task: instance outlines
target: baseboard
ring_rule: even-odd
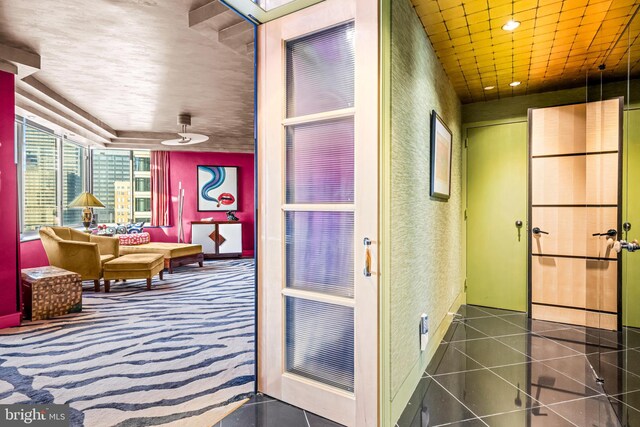
[[[12,327],[20,326],[21,320],[21,314],[20,312],[16,312],[8,315],[0,316],[0,329]]]
[[[414,365],[406,379],[396,394],[392,399],[391,406],[391,413],[392,425],[395,425],[402,414],[410,399],[419,383],[428,364],[434,355],[445,334],[453,320],[453,315],[446,315],[433,334],[430,333],[429,341],[426,351],[424,351]],[[466,296],[465,292],[461,292],[449,309],[449,313],[455,313],[466,300]]]

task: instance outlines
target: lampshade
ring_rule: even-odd
[[[87,207],[96,208],[104,208],[105,206],[92,194],[88,192],[83,192],[74,200],[67,207],[76,208],[83,208]]]

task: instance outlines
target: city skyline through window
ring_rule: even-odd
[[[131,222],[151,223],[150,152],[143,150],[122,150],[90,149],[29,121],[16,116],[16,142],[20,148],[19,165],[19,180],[21,192],[21,234],[28,235],[35,233],[41,226],[81,226],[81,209],[67,207],[82,191],[90,191],[105,205],[105,209],[94,209],[99,224],[121,224]]]

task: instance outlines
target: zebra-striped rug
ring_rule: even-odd
[[[35,321],[16,328],[0,330],[0,403],[70,404],[72,426],[211,426],[236,406],[254,390],[254,278],[253,260],[223,260],[206,262],[204,268],[193,266],[181,267],[162,281],[154,279],[152,291],[147,291],[144,280],[113,284],[110,294],[92,292],[92,285],[84,288],[83,312],[46,321]]]

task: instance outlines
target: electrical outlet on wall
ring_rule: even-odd
[[[429,330],[428,323],[428,315],[425,313],[423,313],[420,318],[420,329],[419,327],[420,335],[420,343],[421,351],[425,351],[427,347],[428,339],[428,334]]]

